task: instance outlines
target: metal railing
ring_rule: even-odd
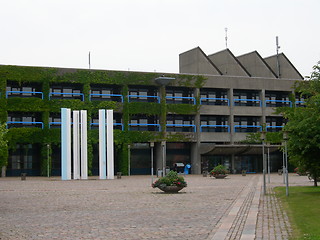
[[[166,96],[166,99],[181,99],[181,100],[185,99],[192,100],[194,105],[196,105],[196,101],[195,97],[180,97]]]
[[[288,100],[265,100],[265,107],[271,107],[266,105],[268,104],[266,103],[272,103],[270,104],[275,103],[275,104],[278,103],[289,103],[289,106],[292,107],[292,102]]]
[[[161,128],[160,124],[150,124],[136,123],[129,123],[128,125],[130,126],[128,127],[133,126],[139,126],[137,127],[142,126],[150,126],[157,127],[159,132],[160,130],[161,132]],[[145,130],[148,131],[150,130]]]
[[[90,96],[89,97],[91,102],[92,98],[90,97],[95,96],[105,96],[116,97],[120,97],[121,99],[122,104],[123,102],[123,96],[119,94],[90,94]]]
[[[39,94],[41,95],[41,99],[43,99],[43,92],[26,91],[6,91],[6,98],[8,98],[10,96],[14,97],[16,95],[12,95],[9,93],[16,93],[25,94],[23,93],[28,94]],[[21,95],[24,97],[35,97],[33,96],[25,96]]]
[[[230,126],[228,125],[200,125],[200,132],[203,132],[202,128],[225,128],[223,129],[227,128],[227,132],[230,132]]]
[[[49,100],[51,100],[51,96],[56,95],[64,95],[77,96],[81,96],[81,100],[84,101],[84,94],[82,93],[62,93],[50,92],[49,95]]]
[[[159,104],[160,102],[160,98],[159,96],[155,96],[141,95],[128,95],[128,102],[130,102],[130,98],[135,98],[139,100],[139,98],[151,98],[156,99]]]
[[[280,129],[281,127],[281,129],[285,126],[266,126],[266,130],[268,133],[268,129]]]
[[[6,128],[10,128],[9,127],[8,125],[13,124],[20,124],[25,126],[30,125],[40,124],[42,129],[44,128],[44,126],[43,122],[32,122],[16,121],[7,121]]]
[[[227,105],[230,106],[230,102],[228,98],[200,98],[200,105],[202,105],[202,102],[205,100],[215,100],[214,104],[216,101],[220,101],[227,102]]]
[[[167,127],[182,127],[180,128],[185,127],[192,127],[193,128],[193,132],[196,132],[196,126],[193,124],[166,124]]]
[[[259,128],[260,131],[262,131],[262,126],[258,125],[235,125],[234,128],[234,132],[241,132],[236,130],[239,129],[240,127],[240,129],[255,128]]]
[[[123,132],[124,128],[124,127],[122,123],[113,123],[113,126],[121,126],[121,129]],[[90,123],[90,126],[99,126],[99,123]]]
[[[261,101],[262,100],[256,99],[235,99],[234,98],[233,103],[235,107],[236,105],[235,106],[236,102],[244,102],[242,101],[251,102],[257,102],[260,107],[262,106]]]

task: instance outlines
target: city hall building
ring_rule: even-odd
[[[251,142],[247,140],[249,134],[261,132],[280,132],[287,121],[281,115],[276,113],[277,107],[294,107],[303,105],[303,100],[294,94],[293,86],[296,81],[302,81],[303,77],[284,54],[263,58],[256,51],[236,57],[229,49],[207,55],[198,47],[179,55],[179,74],[168,73],[95,70],[0,65],[0,122],[5,123],[8,129],[9,151],[6,172],[6,176],[15,176],[25,173],[29,175],[61,175],[61,108],[69,108],[73,110],[88,110],[88,174],[99,175],[98,138],[98,109],[114,109],[114,171],[126,174],[150,174],[152,161],[155,175],[160,168],[173,168],[176,163],[181,166],[191,164],[190,173],[199,174],[219,164],[227,166],[232,173],[239,173],[243,170],[250,172],[262,172],[262,142]],[[282,165],[282,153],[277,145],[267,145],[270,151],[271,171],[277,171]]]

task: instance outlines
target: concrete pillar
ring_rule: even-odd
[[[80,111],[81,135],[81,149],[80,154],[81,154],[80,158],[81,162],[81,179],[88,179],[88,166],[87,161],[88,163],[87,152],[87,112],[86,110],[82,110]]]
[[[1,177],[6,177],[6,166],[2,166],[1,173]]]
[[[114,144],[113,125],[113,110],[107,110],[106,113],[106,130],[107,136],[106,134],[107,140],[106,138],[107,148],[107,179],[114,179]]]
[[[233,153],[231,156],[231,163],[232,173],[235,173],[235,156]]]
[[[106,126],[106,116],[105,111],[104,109],[100,109],[99,112],[99,179],[106,179]]]
[[[266,106],[265,101],[265,89],[262,89],[260,93],[260,97],[262,108],[262,116],[260,120],[261,121],[260,124],[262,127],[265,123],[266,125],[266,109],[265,104]]]
[[[200,147],[198,142],[194,142],[196,143],[191,143],[191,173],[194,174],[201,174],[201,158],[199,150],[199,146]]]
[[[80,139],[79,132],[80,134],[79,121],[79,111],[73,111],[73,179],[80,179]]]
[[[155,144],[155,161],[156,167],[155,165],[156,169],[156,176],[158,173],[158,169],[162,170],[162,148],[161,143],[157,142]]]
[[[229,119],[230,133],[230,143],[233,144],[234,142],[234,132],[235,134],[234,129],[234,104],[233,99],[234,101],[233,92],[233,88],[230,88],[228,91],[228,97],[230,102],[228,103],[230,104],[229,108],[230,110],[229,117],[228,121]]]
[[[71,110],[66,108],[61,108],[61,179],[64,180],[71,180]]]

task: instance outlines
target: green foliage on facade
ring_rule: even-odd
[[[297,166],[305,169],[312,175],[314,179],[318,178],[320,175],[320,162],[319,160],[320,150],[320,81],[320,62],[314,66],[314,70],[309,80],[298,83],[296,85],[295,91],[306,98],[306,107],[302,107],[298,108],[296,107],[289,109],[283,109],[284,116],[289,120],[285,128],[285,130],[289,132],[288,151],[291,162]],[[314,181],[315,187],[318,181]]]
[[[98,109],[112,109],[116,112],[121,112],[124,126],[124,131],[114,130],[114,141],[117,152],[119,169],[125,174],[128,173],[128,144],[136,142],[158,142],[163,140],[172,141],[182,141],[188,138],[183,134],[169,134],[165,136],[165,130],[166,116],[168,113],[183,114],[196,114],[198,110],[198,105],[180,104],[166,104],[165,99],[165,92],[163,87],[158,86],[154,80],[161,74],[157,73],[146,73],[132,72],[112,71],[64,69],[33,67],[9,66],[0,66],[0,123],[6,123],[8,112],[40,112],[44,125],[44,129],[34,128],[15,128],[9,129],[7,136],[9,149],[15,149],[17,144],[39,144],[41,151],[41,174],[46,176],[48,162],[50,159],[51,153],[48,160],[48,151],[47,144],[49,144],[49,154],[53,145],[59,145],[61,141],[60,129],[50,129],[48,120],[51,113],[60,113],[61,108],[69,108],[72,110],[78,110],[83,109],[88,111],[88,118],[98,115]],[[127,97],[129,86],[141,86],[139,85],[160,87],[161,103],[139,103],[135,102],[129,103]],[[108,101],[90,101],[90,88],[91,84],[117,85],[121,87],[124,98],[124,103]],[[5,95],[6,91],[7,81],[14,81],[21,85],[31,83],[35,83],[40,85],[43,93],[43,100],[39,98],[12,98],[6,99]],[[128,131],[128,125],[131,115],[142,114],[149,116],[159,116],[162,132],[146,132]],[[50,84],[77,84],[81,86],[84,97],[84,101],[75,99],[69,100],[49,99]],[[172,84],[184,87],[199,88],[205,83],[206,78],[202,76],[186,75],[178,75],[172,74],[167,76],[177,78]],[[89,130],[88,137],[88,158],[89,174],[92,165],[93,153],[93,145],[98,143],[98,135],[97,130]],[[3,164],[7,164],[6,160]]]
[[[0,124],[0,169],[3,166],[7,166],[8,158],[8,148],[7,134],[7,130],[5,124]]]

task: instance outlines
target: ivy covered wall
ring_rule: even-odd
[[[49,129],[49,117],[50,113],[59,113],[62,108],[69,108],[72,110],[87,110],[89,121],[92,115],[97,115],[99,109],[111,109],[122,114],[122,119],[124,126],[124,131],[115,130],[114,135],[115,146],[117,153],[119,170],[124,174],[128,174],[128,144],[136,142],[157,142],[162,140],[171,141],[186,141],[185,135],[177,133],[173,135],[165,133],[165,121],[167,113],[186,114],[196,115],[198,111],[198,105],[180,104],[166,104],[162,95],[161,104],[155,103],[142,103],[136,102],[128,103],[127,98],[128,90],[130,86],[154,86],[162,88],[156,84],[155,79],[162,74],[156,73],[148,73],[94,70],[45,68],[37,67],[5,66],[0,66],[0,123],[5,123],[7,120],[8,112],[37,112],[41,113],[44,128],[10,128],[7,135],[9,149],[14,149],[17,143],[39,144],[41,147],[41,175],[47,175],[48,151],[47,146],[53,144],[60,145],[60,129]],[[90,84],[100,84],[117,85],[121,86],[122,92],[124,99],[123,103],[108,101],[90,101]],[[32,97],[28,98],[21,98],[17,97],[6,99],[6,93],[7,81],[12,81],[26,85],[29,83],[41,83],[44,99]],[[81,84],[84,97],[84,101],[76,99],[72,100],[49,100],[50,84]],[[159,116],[162,132],[152,132],[128,131],[128,123],[131,115],[142,114],[149,116]],[[204,84],[206,79],[201,76],[168,74],[165,76],[175,78],[174,82],[169,85],[174,86],[180,86],[194,88],[199,88]],[[89,172],[92,165],[93,153],[93,144],[97,144],[98,140],[98,134],[97,130],[89,130],[88,139],[88,160]]]

